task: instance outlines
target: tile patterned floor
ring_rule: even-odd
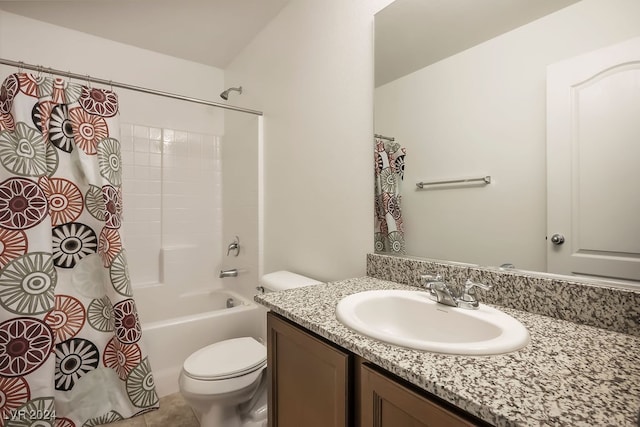
[[[199,427],[199,424],[193,412],[183,399],[179,392],[160,399],[160,409],[137,417],[104,425],[110,427]]]

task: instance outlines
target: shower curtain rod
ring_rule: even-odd
[[[376,138],[383,139],[390,141],[395,141],[395,139],[394,137],[390,137],[378,134],[374,134],[375,139]]]
[[[263,114],[261,111],[253,110],[226,104],[190,97],[172,93],[142,87],[113,81],[80,74],[72,73],[68,71],[57,70],[50,67],[44,67],[40,65],[29,64],[19,61],[15,61],[3,58],[0,58],[0,64],[16,67],[20,69],[27,69],[49,74],[53,74],[69,78],[106,85],[111,87],[115,87],[175,99],[199,104],[231,110],[262,116]]]

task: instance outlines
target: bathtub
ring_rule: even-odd
[[[139,308],[143,332],[143,343],[148,353],[158,394],[161,397],[178,392],[178,379],[184,360],[196,350],[214,342],[236,337],[249,336],[264,339],[265,309],[237,293],[226,290],[217,289],[179,295],[168,302],[165,298],[142,299]]]

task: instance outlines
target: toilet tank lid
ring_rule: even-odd
[[[323,282],[298,274],[288,271],[282,270],[263,275],[259,283],[265,288],[272,291],[277,291],[319,284]]]
[[[267,354],[266,347],[252,337],[242,337],[222,341],[209,345],[191,354],[185,361],[183,365],[184,370],[189,376],[199,379],[218,379],[231,378],[248,372],[252,372],[266,362]]]

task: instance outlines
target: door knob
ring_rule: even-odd
[[[555,233],[557,234],[552,235],[551,240],[552,244],[557,245],[562,245],[565,241],[565,237],[561,234]]]

